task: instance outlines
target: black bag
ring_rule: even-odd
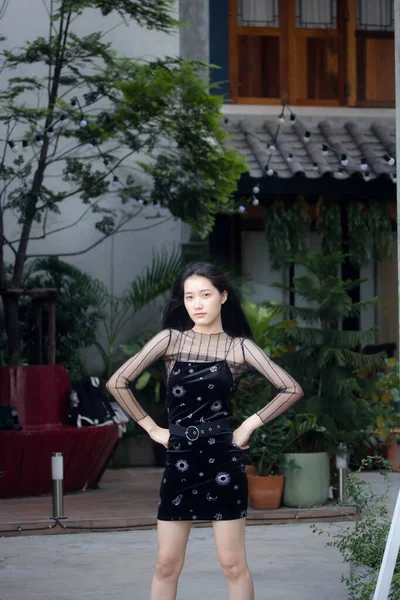
[[[70,396],[68,415],[69,424],[80,427],[85,426],[94,426],[110,424],[119,421],[115,418],[115,414],[110,404],[106,388],[99,378],[87,376],[76,382],[72,382],[72,390]]]
[[[0,430],[11,430],[18,431],[22,429],[22,426],[18,422],[18,412],[16,408],[10,405],[6,404],[0,404]]]

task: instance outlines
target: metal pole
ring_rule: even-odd
[[[346,496],[346,485],[347,469],[338,469],[338,497],[340,501],[344,500]]]
[[[57,452],[52,454],[52,469],[53,491],[53,518],[58,520],[64,518],[63,485],[63,453]]]
[[[400,491],[398,495],[390,530],[388,536],[384,554],[381,565],[373,600],[386,600],[389,596],[393,575],[400,546]]]

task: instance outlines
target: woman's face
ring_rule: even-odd
[[[195,275],[187,279],[184,284],[184,304],[189,315],[195,324],[203,327],[207,327],[216,324],[222,329],[221,314],[221,307],[227,298],[227,292],[219,292],[207,278]]]

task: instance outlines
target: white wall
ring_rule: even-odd
[[[135,276],[143,271],[144,267],[150,263],[152,252],[164,249],[170,251],[181,242],[181,223],[170,217],[169,211],[157,211],[153,208],[146,207],[126,228],[138,230],[117,234],[114,238],[106,240],[87,253],[64,258],[61,254],[77,252],[95,243],[102,236],[94,228],[95,216],[89,213],[79,224],[63,232],[54,234],[43,240],[30,242],[28,254],[56,254],[105,283],[114,294],[119,295],[124,291]],[[179,55],[179,33],[169,35],[140,28],[135,21],[125,25],[119,16],[114,14],[106,18],[102,17],[99,11],[87,10],[82,17],[77,18],[73,26],[74,34],[83,35],[97,31],[109,31],[103,40],[111,42],[114,49],[120,56],[148,59]],[[45,7],[49,5],[49,0],[18,0],[10,3],[5,15],[0,22],[0,33],[7,35],[7,41],[1,46],[15,49],[39,35],[48,36],[48,18]],[[55,229],[73,223],[81,213],[82,205],[77,197],[63,203],[61,215],[50,215],[47,229]],[[18,239],[19,228],[15,216],[8,212],[5,221],[6,235],[11,239]],[[24,66],[21,71],[26,75],[44,76],[45,72],[41,65]],[[35,225],[31,235],[41,235],[42,225]],[[54,178],[60,175],[53,169],[49,180],[54,190]],[[7,75],[3,72],[0,76],[0,86],[6,86]],[[161,214],[158,219],[147,219],[157,213]],[[36,104],[37,98],[32,96],[27,100]],[[9,252],[6,259],[11,261],[12,257]],[[0,137],[4,137],[4,131],[0,131]],[[60,187],[66,186],[60,180]],[[12,153],[10,159],[16,158]]]

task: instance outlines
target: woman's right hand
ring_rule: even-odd
[[[160,444],[161,444],[167,448],[168,448],[168,442],[170,434],[168,429],[160,427],[157,426],[150,434],[151,439]]]

